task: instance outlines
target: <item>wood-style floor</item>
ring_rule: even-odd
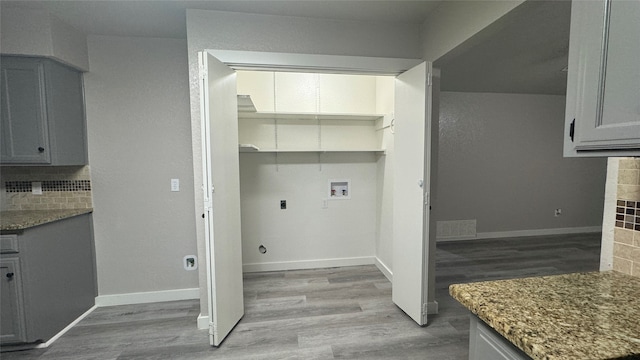
[[[600,234],[559,236],[439,243],[437,247],[436,297],[440,307],[439,314],[430,316],[428,327],[419,327],[391,302],[391,283],[373,266],[245,274],[245,316],[219,349],[208,346],[207,332],[196,329],[196,319],[199,312],[198,300],[99,308],[48,348],[14,352],[2,352],[1,360],[24,359],[241,359],[263,360],[270,359],[413,359],[462,360],[468,358],[468,312],[448,295],[448,285],[452,283],[597,270],[599,262]]]

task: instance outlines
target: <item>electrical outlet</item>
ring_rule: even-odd
[[[286,209],[287,207],[286,200],[281,200],[280,203],[280,208],[282,209]]]
[[[194,255],[188,255],[183,258],[183,261],[184,269],[188,271],[192,271],[197,269],[198,265],[197,261],[197,257]]]
[[[559,217],[562,213],[562,209],[560,208],[556,208],[558,209],[555,209],[554,217],[555,215],[555,217]]]

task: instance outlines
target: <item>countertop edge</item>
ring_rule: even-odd
[[[553,339],[555,328],[565,326],[564,314],[586,313],[578,308],[572,297],[567,303],[569,307],[562,308],[554,307],[555,323],[547,321],[537,323],[542,327],[531,327],[530,315],[537,312],[544,312],[550,309],[547,304],[530,306],[525,298],[512,304],[512,300],[524,295],[519,288],[535,285],[538,292],[547,282],[555,292],[554,285],[561,281],[568,284],[579,283],[581,279],[586,279],[584,283],[593,285],[587,281],[601,281],[609,287],[618,289],[614,298],[608,295],[612,305],[628,304],[628,297],[635,295],[639,288],[639,279],[613,271],[591,272],[541,276],[533,277],[455,284],[449,285],[449,294],[479,319],[515,346],[534,359],[583,359],[584,352],[569,350],[572,346],[562,347],[560,351],[545,340],[540,343],[540,339]],[[637,343],[637,337],[620,336],[615,332],[603,339],[597,328],[594,330],[579,330],[571,332],[579,333],[576,338],[582,340],[594,338],[593,344],[599,343],[598,347],[590,348],[593,359],[640,359],[640,349]],[[584,288],[579,284],[566,289],[555,295],[562,297]],[[638,307],[633,307],[624,319],[633,318],[638,311]],[[615,350],[609,346],[603,347],[612,339],[617,342]],[[599,312],[594,312],[600,322],[603,315]],[[520,315],[513,311],[514,305]],[[569,316],[565,321],[572,322]]]
[[[93,213],[93,208],[84,208],[80,209],[64,209],[42,210],[34,210],[6,211],[0,212],[0,216],[2,217],[0,228],[0,232],[12,232],[24,230],[49,223],[86,214]]]

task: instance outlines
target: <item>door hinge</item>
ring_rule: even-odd
[[[432,73],[428,73],[427,76],[427,86],[432,86],[432,78],[433,74]]]
[[[430,204],[430,196],[429,192],[425,192],[424,195],[424,204],[427,206],[431,205]]]
[[[569,132],[569,136],[572,142],[574,142],[575,126],[575,119],[573,119],[570,125]]]
[[[427,315],[428,311],[428,305],[427,303],[423,303],[422,306],[422,315],[425,316]]]

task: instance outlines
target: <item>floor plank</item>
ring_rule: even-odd
[[[197,330],[195,325],[200,303],[195,300],[99,308],[48,348],[1,353],[2,360],[97,359],[103,360],[166,359],[274,360],[289,359],[311,360],[320,359],[419,359],[462,360],[468,358],[468,333],[469,319],[467,311],[448,295],[448,285],[455,283],[598,270],[601,234],[570,235],[491,240],[478,240],[441,243],[437,244],[436,275],[436,298],[439,304],[439,314],[430,316],[428,326],[419,327],[391,302],[391,285],[375,266],[367,266],[245,274],[245,316],[219,349],[208,346],[207,331]]]

